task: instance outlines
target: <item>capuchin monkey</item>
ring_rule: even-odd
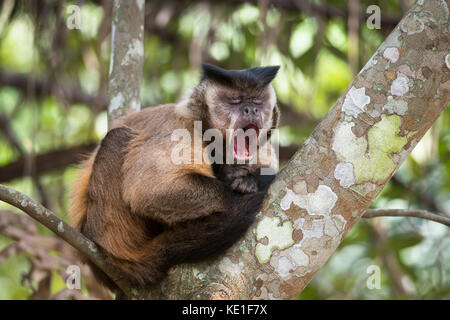
[[[108,262],[120,269],[134,285],[153,285],[162,280],[169,268],[177,264],[202,260],[221,253],[239,239],[251,224],[261,205],[264,195],[278,168],[277,156],[272,146],[260,138],[262,132],[277,128],[279,116],[274,89],[271,84],[278,70],[278,66],[261,67],[241,70],[226,70],[204,63],[201,81],[187,99],[176,104],[169,104],[152,107],[128,115],[117,120],[95,151],[83,164],[82,172],[75,184],[71,207],[71,217],[74,227],[96,243],[105,254]],[[201,134],[210,129],[216,129],[223,135],[222,148],[211,152],[212,156],[231,154],[232,163],[204,161],[194,161],[193,153],[189,154],[187,163],[173,163],[173,150],[181,145],[190,149],[195,143],[188,140],[173,140],[173,133],[178,129],[185,129],[193,137],[200,132],[195,127],[196,120],[201,122]],[[239,144],[235,135],[227,139],[227,131],[237,132],[240,128],[245,134],[253,130],[258,140],[257,152],[265,149],[264,155],[252,162],[256,153],[251,149],[248,136]],[[91,264],[95,274],[112,290],[117,290],[113,282],[97,268]],[[263,168],[273,168],[273,175],[263,175]],[[208,143],[201,141],[201,152],[206,149]]]

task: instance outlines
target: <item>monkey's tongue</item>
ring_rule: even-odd
[[[245,135],[244,139],[245,143],[238,144],[238,138],[236,135],[234,138],[234,155],[235,159],[244,160],[249,160],[253,156],[250,152],[250,137]],[[256,138],[259,134],[259,127],[255,124],[250,124],[243,128],[244,132],[247,132],[247,130],[254,130],[256,134]]]
[[[241,143],[241,145],[238,144],[238,138],[236,137],[234,137],[234,157],[237,159],[242,159],[244,160],[249,159],[249,137],[246,136],[245,139],[245,143]]]

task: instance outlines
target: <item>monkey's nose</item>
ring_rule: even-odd
[[[253,113],[254,115],[258,115],[259,113],[259,109],[256,107],[250,108],[252,107],[244,107],[244,115],[249,115]]]

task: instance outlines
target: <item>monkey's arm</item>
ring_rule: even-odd
[[[132,162],[131,173],[124,169],[124,159],[129,151],[130,142],[137,136],[127,128],[118,128],[110,131],[104,139],[96,155],[90,181],[90,219],[87,220],[84,231],[106,251],[111,262],[126,272],[134,282],[156,284],[166,273],[169,267],[175,264],[205,258],[221,252],[235,242],[249,227],[263,200],[264,192],[246,195],[235,193],[220,180],[196,174],[181,175],[168,167],[164,173],[160,167],[150,171],[144,165],[153,159],[137,157],[143,161]],[[135,236],[147,231],[144,219],[137,219],[136,214],[170,225],[150,241],[145,237],[137,242]]]
[[[219,254],[236,242],[245,232],[251,224],[260,207],[264,197],[263,191],[253,194],[242,195],[239,200],[235,205],[232,211],[224,213],[219,213],[215,212],[201,219],[196,219],[183,222],[178,224],[162,233],[152,241],[146,251],[149,255],[146,260],[150,261],[154,264],[170,265],[188,262],[194,262]],[[160,250],[164,250],[164,256],[154,254],[162,251]]]
[[[156,220],[164,224],[170,225],[207,216],[214,212],[221,213],[230,212],[233,208],[235,202],[241,195],[235,193],[221,181],[217,179],[196,174],[190,174],[180,178],[172,183],[168,181],[162,183],[155,188],[135,190],[134,192],[127,192],[127,186],[124,186],[124,199],[134,212]]]

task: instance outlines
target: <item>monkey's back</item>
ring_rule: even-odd
[[[81,164],[81,170],[79,176],[74,185],[70,213],[72,225],[101,246],[113,252],[118,257],[127,259],[132,258],[128,252],[136,252],[136,246],[144,240],[148,240],[148,235],[145,229],[152,229],[151,224],[138,216],[134,217],[133,222],[126,218],[131,216],[123,198],[123,167],[127,154],[127,148],[133,139],[138,138],[143,147],[146,146],[153,150],[153,154],[147,155],[141,155],[146,159],[137,162],[145,162],[145,166],[158,167],[161,161],[156,158],[163,157],[158,141],[161,141],[161,136],[167,136],[163,125],[164,121],[179,122],[173,112],[174,104],[160,106],[147,108],[141,111],[126,116],[115,122],[110,130],[90,157]],[[115,230],[129,230],[129,233],[117,234]],[[123,250],[123,244],[129,246],[128,250]],[[149,228],[135,227],[142,224]],[[111,225],[111,220],[120,225]],[[152,141],[157,143],[152,146]],[[139,153],[143,148],[138,148]]]
[[[211,166],[205,164],[189,166],[173,164],[170,157],[172,147],[177,141],[171,141],[172,130],[189,127],[187,120],[176,113],[174,104],[147,108],[119,119],[101,142],[99,146],[83,164],[79,178],[75,183],[71,206],[71,218],[73,226],[107,251],[112,259],[111,263],[118,264],[118,261],[139,262],[145,254],[144,249],[146,244],[162,231],[162,226],[157,222],[147,218],[141,214],[146,208],[131,208],[128,204],[137,198],[157,193],[162,184],[176,183],[181,174],[195,172],[212,176]]]

